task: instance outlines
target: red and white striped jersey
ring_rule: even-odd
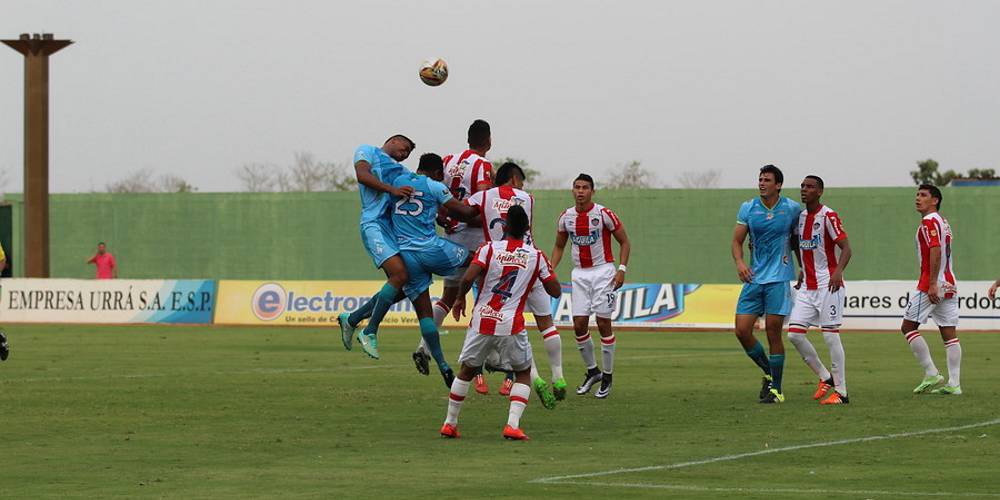
[[[615,213],[601,205],[593,203],[590,209],[581,213],[575,206],[567,209],[560,215],[557,229],[558,233],[567,233],[572,244],[572,255],[575,266],[579,268],[588,268],[597,266],[607,263],[614,263],[614,258],[611,241],[613,232],[622,227],[622,223]]]
[[[522,205],[529,218],[529,229],[532,225],[533,213],[533,196],[522,190],[507,186],[499,186],[488,190],[478,192],[470,197],[465,201],[470,205],[479,207],[483,233],[486,241],[499,241],[505,239],[505,232],[507,213],[510,207],[516,205]],[[530,229],[525,236],[525,240],[529,245],[533,243]]]
[[[444,171],[444,178],[443,183],[448,186],[452,196],[458,200],[463,201],[480,190],[479,186],[483,183],[489,183],[492,187],[492,164],[483,157],[471,150],[466,150],[461,153],[443,157]],[[463,231],[468,225],[462,222],[449,218],[445,230],[449,234]]]
[[[800,256],[805,288],[809,290],[815,290],[824,289],[828,287],[832,274],[837,270],[840,252],[836,243],[848,238],[838,214],[833,210],[826,206],[821,205],[817,211],[811,212],[804,210],[800,213],[797,232]]]
[[[476,252],[472,263],[484,268],[482,286],[471,316],[470,329],[483,335],[507,335],[518,334],[525,330],[523,311],[530,292],[536,281],[548,282],[556,279],[546,256],[534,246],[522,240],[507,239],[484,243]]]
[[[938,273],[937,281],[941,292],[945,298],[954,297],[957,291],[956,285],[957,281],[953,271],[952,250],[952,231],[948,222],[939,213],[935,212],[923,217],[916,235],[916,244],[918,259],[920,263],[921,275],[917,286],[918,290],[926,293],[929,289],[930,277],[930,249],[936,247],[941,248],[941,263]]]

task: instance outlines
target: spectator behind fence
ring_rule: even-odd
[[[106,246],[104,242],[99,242],[97,248],[97,253],[87,261],[87,264],[96,264],[96,279],[113,279],[117,278],[117,267],[115,259],[113,255],[106,251]]]

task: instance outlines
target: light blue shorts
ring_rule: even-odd
[[[418,250],[402,250],[400,254],[406,266],[409,279],[402,289],[410,300],[414,300],[432,284],[432,273],[444,277],[450,277],[455,275],[467,262],[470,252],[462,246],[442,238],[434,238],[424,247]]]
[[[361,226],[361,238],[365,249],[372,259],[376,268],[381,267],[384,262],[399,252],[394,233],[385,222],[368,222]]]
[[[738,301],[736,311],[736,315],[754,315],[758,316],[773,315],[788,316],[793,305],[790,283],[784,281],[764,284],[750,283],[744,284]]]

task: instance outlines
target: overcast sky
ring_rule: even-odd
[[[600,182],[608,168],[636,159],[669,184],[683,171],[721,169],[723,187],[753,187],[759,165],[775,162],[792,179],[816,172],[831,185],[907,185],[915,160],[933,156],[945,168],[1000,167],[1000,58],[1000,2],[880,1],[841,2],[763,1],[370,1],[57,1],[5,2],[0,13],[0,37],[15,38],[22,32],[51,32],[77,42],[51,59],[51,189],[56,192],[102,191],[107,183],[142,168],[179,175],[204,191],[240,190],[233,170],[250,161],[289,164],[295,151],[308,151],[323,160],[349,162],[354,148],[402,131],[418,142],[418,152],[449,153],[463,148],[467,126],[475,118],[486,118],[493,126],[495,156],[520,156],[552,178],[590,171]],[[7,192],[21,191],[23,156],[23,59],[16,52],[0,46],[0,167],[8,172]],[[452,70],[445,86],[425,87],[416,76],[422,59],[444,57]]]

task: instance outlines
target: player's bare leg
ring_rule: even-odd
[[[956,327],[952,326],[939,327],[941,336],[945,346],[947,363],[949,375],[947,384],[931,391],[933,394],[952,395],[960,395],[962,392],[960,384],[960,372],[962,353],[962,349],[957,336]]]
[[[944,381],[944,377],[941,376],[932,359],[930,354],[929,347],[919,332],[919,323],[909,320],[904,319],[901,325],[901,331],[916,359],[923,369],[925,373],[923,381],[912,391],[915,393],[924,393],[934,388]],[[943,331],[941,336],[944,337]]]
[[[602,365],[602,377],[600,389],[594,394],[598,398],[604,399],[610,394],[612,386],[612,376],[616,344],[616,340],[612,328],[612,322],[610,318],[606,318],[596,317],[596,321],[601,337]]]
[[[770,391],[772,378],[770,368],[769,360],[762,345],[753,334],[753,330],[758,317],[757,315],[747,314],[737,314],[735,317],[735,325],[734,332],[738,340],[746,353],[763,372],[762,383],[758,399],[763,399]]]
[[[579,395],[587,394],[595,384],[601,381],[602,376],[600,371],[597,366],[594,345],[589,330],[589,316],[574,316],[573,320],[577,346],[587,371],[581,384],[577,389],[576,393]]]

